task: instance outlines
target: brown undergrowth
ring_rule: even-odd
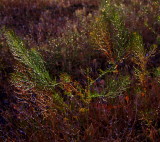
[[[160,26],[158,9],[159,10],[158,1],[127,1],[109,0],[100,2],[96,1],[85,1],[81,0],[75,1],[70,0],[64,1],[25,1],[25,3],[19,0],[10,2],[1,0],[0,6],[2,7],[0,18],[1,18],[1,27],[6,26],[1,29],[0,38],[0,52],[2,56],[0,58],[0,107],[0,141],[26,142],[30,141],[37,142],[95,142],[130,141],[160,141],[160,93],[159,80],[160,82],[159,54],[159,26]]]

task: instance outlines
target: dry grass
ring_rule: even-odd
[[[97,0],[40,0],[29,0],[25,1],[17,0],[12,1],[0,0],[0,28],[4,26],[8,29],[12,29],[23,41],[25,46],[19,49],[27,53],[20,56],[17,48],[20,44],[22,40],[16,38],[10,39],[4,29],[1,30],[0,37],[0,137],[0,141],[19,142],[47,142],[90,142],[151,141],[155,142],[160,140],[160,91],[159,49],[160,43],[159,0],[149,1],[115,0],[111,1],[112,5],[103,9],[104,4]],[[59,96],[63,101],[56,100],[54,96]]]

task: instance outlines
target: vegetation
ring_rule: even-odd
[[[101,2],[94,0],[69,0],[65,1],[57,0],[50,1],[36,0],[22,2],[21,0],[12,1],[0,0],[0,25],[1,29],[0,34],[0,118],[0,141],[27,142],[46,142],[50,141],[65,142],[79,142],[146,141],[160,141],[160,135],[160,63],[159,65],[160,29],[159,0],[147,0],[143,1],[129,0],[102,0]]]

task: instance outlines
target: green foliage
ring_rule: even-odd
[[[51,77],[50,79],[49,74],[46,70],[45,65],[44,67],[44,62],[42,58],[38,52],[35,49],[27,50],[22,40],[20,40],[13,32],[9,32],[9,31],[5,33],[5,34],[7,41],[7,42],[14,57],[14,58],[22,63],[29,69],[30,73],[31,80],[32,80],[37,84],[44,86],[44,87],[49,85],[51,82]]]
[[[159,83],[160,83],[160,67],[158,67],[157,69],[156,67],[155,74],[156,76]]]
[[[94,20],[94,23],[91,29],[90,35],[92,43],[95,47],[107,56],[107,57],[110,62],[114,62],[112,49],[111,47],[111,43],[110,34],[108,30],[106,22],[105,23],[102,17],[97,17],[96,19],[96,23]]]
[[[139,58],[143,57],[144,55],[145,57],[145,52],[143,42],[142,35],[141,37],[138,33],[134,33],[133,32],[132,36],[131,40],[132,39],[131,43],[130,43],[133,48],[132,49],[136,57],[137,56]]]
[[[89,98],[93,99],[91,98],[97,98],[101,97],[108,98],[115,98],[119,96],[124,95],[124,94],[130,86],[131,82],[128,76],[124,76],[118,77],[117,78],[113,76],[106,76],[105,83],[107,84],[105,89],[104,91],[100,93],[96,92],[91,93],[89,97]]]
[[[41,90],[52,91],[50,92],[54,93],[54,88],[57,84],[56,82],[51,79],[48,72],[45,67],[45,64],[41,56],[35,49],[30,49],[32,50],[26,49],[26,48],[23,41],[19,38],[12,32],[10,31],[6,31],[4,34],[6,38],[8,44],[13,55],[15,59],[21,63],[21,65],[17,65],[16,70],[16,74],[15,72],[12,76],[12,82],[16,85],[17,85],[23,89],[28,90],[34,88]],[[57,101],[62,104],[63,102],[62,98],[56,93],[53,95],[53,99]]]
[[[157,45],[153,45],[149,48],[147,49],[149,50],[145,49],[143,42],[142,36],[141,36],[137,33],[133,33],[132,36],[130,44],[132,51],[133,55],[132,60],[137,66],[138,64],[138,67],[135,67],[135,74],[143,85],[146,80],[148,76],[149,78],[149,71],[147,69],[147,65],[149,61],[150,58],[154,56],[157,50]]]
[[[108,77],[106,80],[107,84],[107,88],[105,88],[109,91],[108,92],[106,95],[107,97],[114,98],[121,95],[125,95],[124,94],[130,86],[129,86],[131,83],[129,76],[118,76],[120,77],[115,78],[117,77]]]
[[[124,59],[128,57],[128,53],[130,53],[131,42],[132,38],[130,33],[126,27],[124,21],[121,10],[114,5],[110,0],[107,0],[102,2],[101,11],[101,16],[97,18],[90,35],[93,40],[98,47],[105,53],[108,58],[109,63],[111,63],[112,67],[101,73],[97,79],[91,82],[90,86],[97,80],[105,75],[106,79],[106,89],[108,93],[107,94],[103,94],[103,96],[110,97],[117,97],[118,95],[122,95],[127,89],[130,83],[129,78],[129,76],[118,76],[116,80],[113,76],[117,75],[115,73],[119,74],[117,68],[121,62],[123,62]],[[99,95],[94,93],[93,97],[98,97]],[[109,76],[109,73],[113,73],[114,74]]]
[[[105,22],[110,34],[111,39],[112,43],[111,43],[113,47],[112,48],[113,53],[116,59],[116,60],[120,60],[122,57],[128,50],[127,50],[129,46],[127,45],[129,42],[129,37],[130,35],[126,27],[125,26],[124,19],[123,19],[121,10],[116,7],[110,0],[106,0],[104,3],[104,4],[101,11],[102,13],[102,18],[104,22]]]

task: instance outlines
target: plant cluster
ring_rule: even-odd
[[[2,29],[0,35],[0,45],[2,57],[0,59],[0,74],[2,74],[0,82],[3,89],[0,88],[1,97],[0,106],[4,105],[8,107],[0,108],[0,123],[6,134],[0,128],[0,140],[5,141],[27,141],[44,142],[48,141],[69,142],[85,142],[124,141],[156,141],[160,140],[160,99],[159,95],[160,87],[160,68],[157,62],[159,54],[159,40],[160,32],[157,27],[160,26],[158,10],[158,1],[132,1],[104,0],[99,7],[99,11],[93,13],[91,12],[87,13],[87,3],[83,4],[83,8],[74,8],[74,13],[71,17],[71,20],[67,20],[66,25],[63,32],[59,29],[55,35],[50,32],[53,22],[51,17],[52,13],[50,10],[45,11],[46,6],[48,9],[48,2],[44,3],[44,10],[39,3],[35,3],[36,6],[43,9],[41,15],[33,17],[41,17],[39,25],[41,25],[38,32],[48,32],[45,39],[37,38],[38,33],[36,33],[36,43],[34,38],[34,34],[29,32],[28,36],[21,37],[7,27]],[[6,97],[4,94],[4,86],[2,83],[4,76],[6,79],[6,83],[10,86],[11,90],[5,91],[13,95],[15,102],[11,100],[6,105]],[[11,72],[6,72],[8,66],[6,64],[12,60]],[[71,9],[73,1],[69,1],[67,9]],[[143,29],[147,29],[148,33],[153,33],[150,35],[145,35]],[[62,1],[60,9],[66,11]],[[49,29],[43,28],[51,21]],[[5,54],[10,55],[10,59],[4,57]],[[151,19],[150,13],[155,14]],[[26,39],[30,39],[31,43],[27,42]],[[3,2],[6,6],[10,4]],[[32,18],[31,23],[36,20]],[[138,23],[141,22],[140,28]],[[30,13],[30,10],[25,13]]]

